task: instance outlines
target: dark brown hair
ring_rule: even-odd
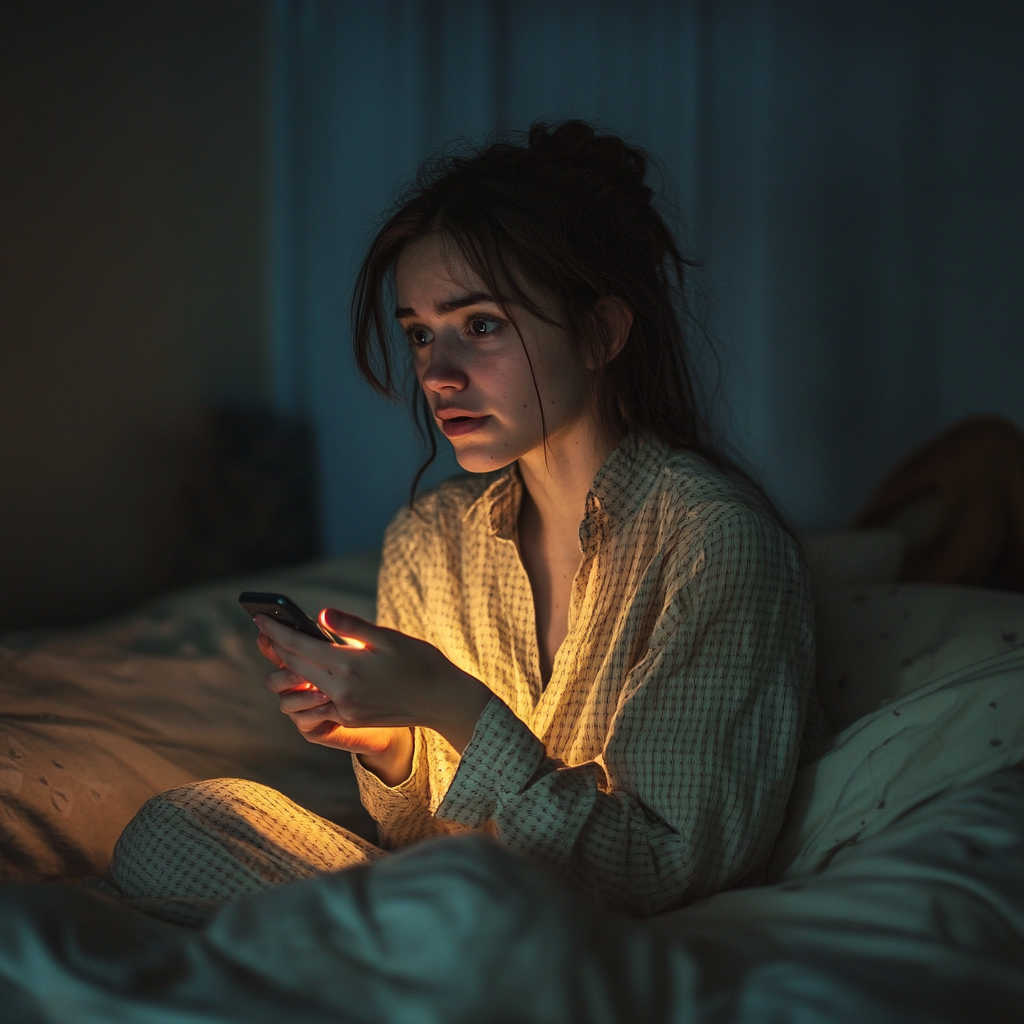
[[[602,424],[614,439],[629,433],[659,438],[671,447],[693,451],[729,475],[749,478],[713,439],[693,379],[686,327],[686,275],[689,267],[663,217],[654,207],[652,189],[646,184],[647,154],[612,134],[599,135],[584,121],[569,120],[554,126],[538,122],[520,142],[501,141],[468,155],[445,155],[425,164],[374,239],[359,271],[352,304],[355,362],[370,385],[388,397],[397,398],[393,309],[385,301],[399,255],[408,243],[438,235],[476,273],[499,303],[517,303],[538,318],[565,328],[580,360],[599,367],[592,397]],[[626,344],[616,357],[606,362],[609,340],[605,324],[594,308],[597,300],[608,295],[621,300],[634,316]],[[412,377],[414,418],[430,445],[430,456],[413,481],[413,490],[438,449],[429,404]],[[527,287],[552,295],[558,306],[557,320],[538,306]]]

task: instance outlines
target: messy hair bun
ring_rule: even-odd
[[[612,438],[630,434],[658,437],[672,447],[694,451],[727,472],[741,473],[712,438],[698,400],[688,351],[685,309],[685,277],[688,267],[668,226],[653,204],[654,194],[646,182],[648,159],[644,152],[612,134],[599,134],[584,121],[571,120],[556,124],[536,123],[527,132],[467,154],[446,154],[425,164],[373,241],[358,276],[352,304],[355,359],[365,377],[380,393],[397,397],[391,313],[385,306],[384,293],[402,249],[413,241],[440,234],[485,283],[492,294],[566,330],[580,360],[599,367],[593,398],[594,407]],[[608,362],[611,340],[594,304],[607,295],[621,300],[633,314],[633,325],[623,350]],[[431,461],[436,450],[436,439],[426,395],[416,386],[413,411],[431,446]],[[539,308],[528,287],[556,298],[557,318]]]
[[[648,162],[643,150],[627,145],[620,137],[612,135],[599,136],[590,124],[577,120],[561,122],[553,128],[543,122],[535,123],[528,132],[528,150],[555,158],[560,156],[577,169],[587,166],[599,177],[604,176],[611,181],[626,187],[640,190],[647,201],[652,200],[653,192],[645,183]]]

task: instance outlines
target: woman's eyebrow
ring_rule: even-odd
[[[434,310],[439,315],[445,315],[456,310],[483,302],[489,302],[497,305],[496,301],[489,293],[481,292],[476,292],[435,303]],[[395,311],[395,317],[399,319],[406,318],[417,315],[412,307],[397,307]]]

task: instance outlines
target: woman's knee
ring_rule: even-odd
[[[169,866],[185,862],[207,861],[225,846],[225,840],[239,837],[241,821],[252,828],[248,819],[254,806],[270,802],[274,791],[256,783],[238,779],[215,779],[201,781],[161,793],[148,800],[128,823],[115,846],[107,876],[125,893],[152,894],[163,878],[173,888],[175,871]]]
[[[268,789],[258,784],[238,779],[215,779],[196,782],[158,794],[147,801],[129,822],[123,831],[115,850],[117,857],[117,848],[149,841],[150,836],[162,843],[193,832],[196,825],[210,825],[252,803],[254,798],[263,795],[254,791]]]
[[[108,876],[122,891],[150,895],[157,889],[170,893],[194,884],[197,871],[220,877],[232,893],[246,892],[342,869],[380,857],[381,851],[337,825],[307,811],[277,791],[249,780],[226,778],[198,782],[163,793],[147,801],[125,829],[116,845]]]

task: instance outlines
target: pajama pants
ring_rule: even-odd
[[[96,886],[133,906],[170,922],[195,926],[203,924],[228,902],[287,882],[309,878],[372,861],[385,855],[383,851],[347,830],[303,808],[271,788],[249,781],[226,778],[199,782],[153,796],[127,825],[116,845],[107,874]]]

